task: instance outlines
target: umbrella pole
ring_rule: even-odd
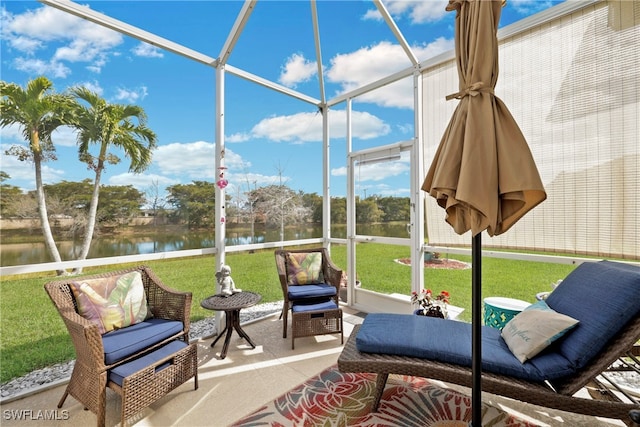
[[[482,427],[482,401],[481,397],[482,389],[481,381],[482,373],[481,331],[482,321],[482,296],[481,273],[482,248],[481,247],[481,233],[479,232],[472,238],[472,378],[472,427]]]

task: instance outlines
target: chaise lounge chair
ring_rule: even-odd
[[[603,261],[580,264],[549,296],[546,302],[551,309],[579,321],[574,327],[538,354],[523,363],[516,358],[502,337],[500,330],[483,325],[482,334],[482,391],[549,408],[587,415],[618,419],[630,425],[640,422],[640,403],[635,399],[628,401],[620,396],[609,400],[596,400],[575,396],[578,391],[588,385],[618,359],[633,351],[640,337],[640,268],[627,264]],[[389,374],[413,375],[465,386],[472,387],[471,350],[471,324],[458,321],[411,315],[374,313],[368,315],[361,326],[354,328],[338,360],[338,368],[344,372],[366,372],[378,374],[376,395],[372,410],[377,409]]]

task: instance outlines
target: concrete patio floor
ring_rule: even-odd
[[[258,409],[261,405],[278,397],[310,377],[335,364],[342,349],[339,334],[296,339],[296,350],[291,350],[291,338],[282,339],[282,324],[277,314],[242,326],[257,346],[253,349],[234,332],[226,358],[219,359],[222,342],[211,348],[212,337],[198,340],[199,378],[199,388],[195,391],[192,379],[127,421],[129,426],[225,426]],[[82,407],[74,398],[68,397],[61,409],[57,409],[57,404],[64,391],[65,384],[0,405],[2,413],[0,424],[4,427],[22,426],[90,426],[96,424],[96,416]],[[619,421],[600,419],[551,410],[484,393],[483,400],[542,426],[619,426],[624,424]],[[118,425],[120,421],[120,398],[108,389],[106,423],[108,427]],[[344,316],[345,342],[354,325],[362,322],[362,316],[343,306]],[[38,411],[56,411],[57,420],[37,418]],[[470,390],[459,386],[441,384],[466,393],[470,395]]]

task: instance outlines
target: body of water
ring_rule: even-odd
[[[149,228],[148,232],[122,235],[96,236],[93,240],[88,258],[97,258],[156,253],[215,247],[215,237],[212,231],[166,230],[159,231]],[[21,243],[5,243],[8,239],[3,238],[0,244],[0,266],[38,264],[52,261],[40,236],[32,235],[23,239],[16,238],[15,233],[12,239]],[[252,237],[249,227],[237,227],[228,224],[227,229],[226,245],[231,246],[280,241],[280,229],[257,229]],[[389,223],[387,224],[363,225],[358,227],[358,234],[394,237],[408,237],[405,223]],[[308,239],[322,237],[322,227],[318,225],[305,225],[298,227],[285,229],[284,240]],[[77,258],[81,248],[81,240],[67,240],[58,237],[56,241],[62,260],[73,260]],[[346,238],[346,226],[336,226],[332,228],[332,237]]]

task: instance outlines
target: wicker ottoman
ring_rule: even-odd
[[[316,304],[304,305],[293,305],[292,310],[292,349],[295,349],[295,338],[328,334],[341,334],[341,343],[344,344],[343,329],[343,312],[333,301]]]
[[[127,419],[148,406],[188,380],[194,377],[194,388],[198,389],[197,362],[197,347],[195,343],[189,344],[179,340],[175,340],[144,356],[112,369],[109,374],[108,387],[117,392],[122,397],[121,418],[121,425],[125,427]]]

